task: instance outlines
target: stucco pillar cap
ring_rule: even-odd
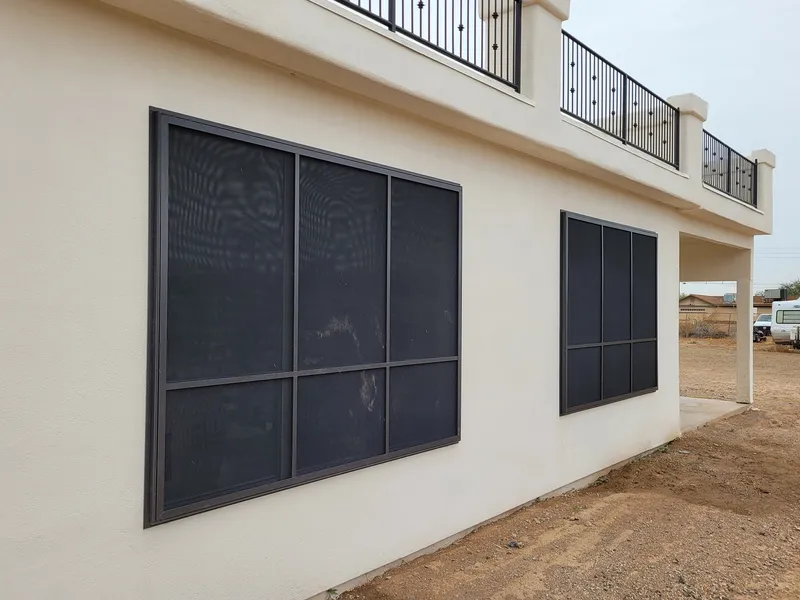
[[[538,4],[562,21],[566,21],[569,17],[570,9],[570,0],[522,0],[522,6],[524,7]]]
[[[562,21],[568,20],[570,9],[570,0],[521,0],[523,10],[527,6],[539,5]],[[509,12],[513,10],[515,4],[515,0],[499,0],[499,7],[496,2],[494,6],[490,3],[484,5],[482,1],[479,5],[479,14],[482,20],[486,20],[493,12]]]
[[[772,168],[776,168],[776,157],[774,153],[766,149],[760,149],[752,152],[751,157],[753,160],[757,160],[759,164],[765,164]]]
[[[674,106],[680,109],[682,114],[690,114],[705,122],[708,116],[708,103],[697,95],[691,93],[670,96],[667,101]]]

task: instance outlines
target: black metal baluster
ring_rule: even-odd
[[[673,113],[675,122],[673,149],[674,155],[674,162],[676,169],[680,170],[681,162],[680,144],[681,124],[681,115],[679,109],[675,109]]]
[[[629,136],[628,133],[628,77],[623,72],[622,77],[622,83],[623,87],[622,94],[623,99],[622,102],[622,139],[625,144]]]
[[[438,1],[436,3],[436,45],[439,46],[439,29],[443,26],[439,21],[441,17],[439,13],[441,13],[441,8]],[[447,27],[447,22],[445,22],[445,27]]]
[[[431,6],[434,0],[428,0],[427,7],[428,11],[427,22],[427,39],[432,42],[433,37],[430,30],[432,21],[431,20]],[[438,3],[437,6],[438,9]]]
[[[397,27],[396,20],[396,0],[388,0],[388,11],[389,15],[390,27],[391,31],[395,32]]]
[[[579,53],[580,59],[578,62],[579,66],[579,82],[577,87],[578,91],[578,95],[581,105],[581,114],[589,121],[589,116],[587,111],[586,94],[586,58],[585,53],[582,49]]]
[[[491,15],[493,22],[494,34],[492,43],[491,48],[493,52],[492,61],[493,59],[493,66],[492,71],[495,75],[497,72],[497,50],[498,46],[497,41],[497,20],[498,16],[497,9],[497,0],[494,0],[494,10]]]
[[[731,157],[731,148],[727,146],[727,162],[726,183],[727,193],[732,195],[731,180],[731,172],[732,168]]]
[[[450,14],[450,19],[448,23],[450,27],[450,35],[451,47],[450,51],[455,55],[456,49],[456,43],[455,45],[456,37],[456,6],[454,0],[449,0],[452,2],[451,7]]]
[[[503,9],[503,17],[506,27],[504,51],[506,60],[505,79],[509,79],[510,73],[510,48],[508,47],[511,39],[510,32],[510,7],[507,0],[504,0],[502,5]]]
[[[481,61],[478,43],[478,31],[483,29],[482,9],[481,0],[477,0],[473,17],[473,19],[475,26],[473,33],[473,51],[475,64],[481,65]]]
[[[567,38],[562,35],[562,75],[561,98],[561,107],[568,110],[567,101],[567,90],[569,86],[569,81],[567,65],[568,61]]]
[[[520,0],[514,0],[515,36],[515,56],[514,60],[515,64],[515,72],[514,83],[518,92],[521,87],[521,8],[522,8]]]
[[[758,194],[757,196],[758,188],[758,162],[759,161],[755,160],[751,168],[752,173],[751,184],[751,203],[754,207],[758,207]]]
[[[458,9],[458,19],[459,23],[458,28],[459,34],[458,38],[459,42],[459,56],[463,58],[463,24],[464,20],[463,9],[463,4],[462,0],[459,0]]]
[[[486,0],[486,12],[481,13],[486,15],[486,19],[481,19],[481,68],[485,70],[488,68],[489,62],[489,45],[486,43],[489,38],[489,0]],[[483,0],[481,0],[481,8],[483,8]],[[484,27],[483,23],[487,24]]]

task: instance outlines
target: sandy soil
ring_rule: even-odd
[[[800,599],[800,352],[784,352],[769,344],[759,344],[755,351],[756,405],[758,409],[693,431],[662,450],[609,475],[592,488],[533,505],[480,529],[447,548],[394,569],[365,586],[342,595],[342,600],[389,600],[666,599],[735,599],[747,598]],[[683,395],[732,399],[735,388],[735,349],[730,341],[681,342],[681,386]]]

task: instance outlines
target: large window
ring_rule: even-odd
[[[357,161],[160,111],[153,111],[153,223],[150,396],[146,525],[152,525],[266,493],[459,441],[460,253],[460,186]]]
[[[777,316],[776,320],[777,324],[800,324],[800,310],[777,310]]]
[[[562,213],[561,346],[561,415],[567,414],[657,390],[657,238],[655,234],[568,213]]]

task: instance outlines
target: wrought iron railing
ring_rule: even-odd
[[[520,76],[521,0],[334,0],[339,3],[371,18],[398,33],[435,50],[458,62],[468,66],[519,91]]]
[[[757,206],[757,161],[752,161],[740,154],[711,134],[703,130],[703,182],[708,185],[752,206]]]
[[[562,111],[674,167],[679,168],[680,123],[679,110],[641,84],[568,33],[562,31],[562,86],[561,107]]]

